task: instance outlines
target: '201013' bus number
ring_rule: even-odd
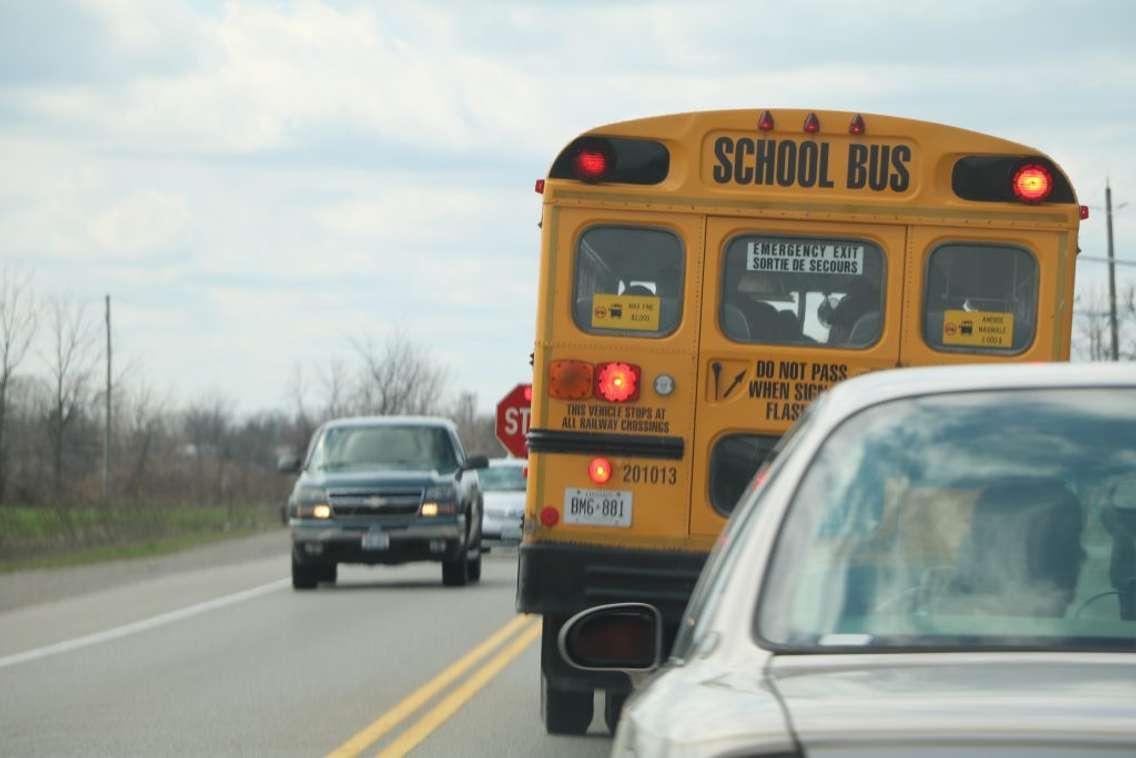
[[[677,467],[672,466],[626,464],[622,465],[622,482],[635,483],[673,485],[677,483]]]

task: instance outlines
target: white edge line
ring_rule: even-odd
[[[158,627],[212,610],[244,601],[281,589],[290,583],[290,578],[283,578],[262,585],[209,600],[103,631],[6,656],[0,658],[0,668],[79,649],[120,638]]]

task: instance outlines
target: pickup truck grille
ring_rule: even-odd
[[[423,491],[419,488],[387,489],[361,489],[331,489],[328,494],[334,513],[338,516],[370,516],[411,515],[417,513],[421,503]]]

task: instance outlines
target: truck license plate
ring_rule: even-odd
[[[372,529],[366,532],[362,536],[362,548],[365,550],[385,550],[389,547],[390,541],[389,534],[379,530]]]
[[[565,523],[570,524],[615,527],[630,527],[632,516],[632,495],[631,491],[599,490],[572,488],[565,488],[564,515]]]

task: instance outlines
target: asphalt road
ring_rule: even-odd
[[[443,588],[437,564],[419,564],[390,568],[341,567],[339,585],[294,593],[288,581],[287,535],[283,532],[143,563],[0,576],[0,755],[244,755],[409,754],[417,756],[606,755],[611,744],[598,718],[587,737],[569,738],[545,736],[538,714],[539,618],[518,617],[513,610],[515,551],[498,551],[485,557],[482,583],[465,588]]]

